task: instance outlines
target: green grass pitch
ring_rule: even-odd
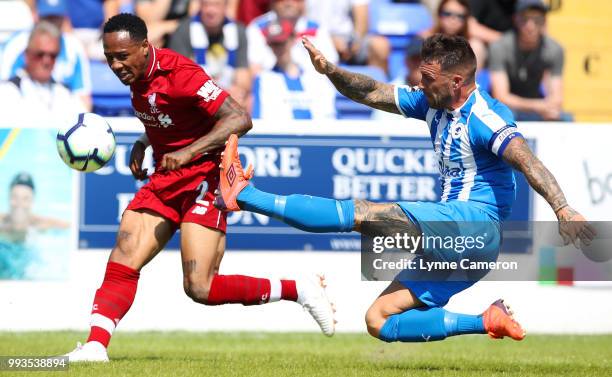
[[[109,353],[111,364],[86,364],[70,365],[68,372],[0,372],[0,376],[105,376],[141,376],[145,377],[166,376],[318,376],[506,376],[612,376],[612,336],[556,336],[528,335],[524,341],[492,340],[485,336],[467,336],[455,337],[439,342],[412,344],[386,344],[362,334],[337,334],[331,339],[315,333],[251,333],[119,332],[113,339]],[[0,355],[57,355],[72,350],[77,340],[86,338],[84,333],[68,332],[0,332]]]

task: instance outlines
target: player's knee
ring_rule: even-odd
[[[380,330],[384,324],[385,320],[380,311],[376,307],[372,307],[366,312],[365,319],[366,327],[369,334],[377,339],[379,336]]]
[[[138,246],[137,236],[127,232],[119,231],[116,243],[111,252],[110,260],[114,262],[122,264],[135,269],[139,269],[142,267],[140,261],[136,257]]]
[[[209,305],[208,299],[210,290],[210,282],[206,280],[198,279],[198,280],[185,277],[184,280],[184,290],[188,297],[189,297],[195,302],[200,303],[205,305]]]

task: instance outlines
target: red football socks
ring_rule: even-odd
[[[240,303],[244,305],[257,305],[277,301],[281,299],[295,301],[297,300],[297,293],[295,281],[291,280],[281,280],[257,278],[241,275],[215,275],[212,282],[207,301],[207,305],[217,305],[233,303]]]
[[[103,282],[100,288],[96,292],[93,305],[91,321],[91,329],[89,337],[87,341],[97,341],[107,347],[115,327],[131,307],[136,293],[140,272],[121,264],[113,262],[108,262]]]

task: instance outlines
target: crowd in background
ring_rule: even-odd
[[[63,119],[79,112],[96,109],[92,93],[100,83],[91,75],[90,66],[104,61],[100,30],[106,19],[121,12],[132,12],[144,19],[149,29],[149,41],[158,47],[167,47],[193,59],[237,100],[250,110],[255,119],[317,119],[337,117],[337,93],[326,78],[314,71],[306,51],[301,45],[301,37],[306,36],[332,61],[348,68],[377,74],[377,78],[400,85],[418,86],[420,80],[419,65],[422,40],[436,33],[460,35],[468,39],[477,57],[477,81],[482,88],[512,108],[518,120],[571,120],[571,114],[562,112],[564,49],[546,33],[547,8],[541,0],[424,0],[420,2],[431,11],[431,27],[420,30],[410,30],[399,43],[392,41],[382,28],[372,27],[372,9],[390,3],[419,3],[419,1],[380,0],[26,0],[0,0],[0,65],[0,94],[9,113],[3,112],[5,118],[31,116],[38,120]],[[403,56],[401,70],[390,68],[399,47]],[[382,119],[375,111],[372,117]]]

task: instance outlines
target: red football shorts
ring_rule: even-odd
[[[150,181],[140,189],[127,207],[128,210],[147,209],[157,213],[169,220],[178,228],[180,223],[187,222],[199,224],[209,228],[217,229],[226,232],[226,214],[213,206],[214,192],[217,188],[219,183],[219,166],[220,160],[219,155],[205,156],[174,171],[158,170],[150,176]]]

